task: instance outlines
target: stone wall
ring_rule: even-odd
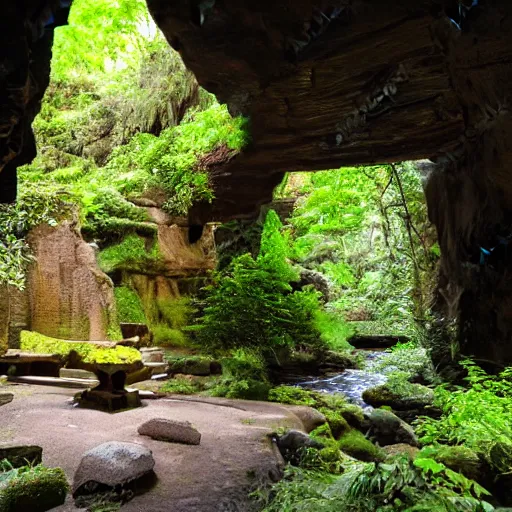
[[[112,335],[118,335],[119,328],[116,317],[113,284],[109,277],[98,268],[94,249],[87,244],[77,232],[72,222],[65,221],[55,228],[43,224],[31,232],[28,240],[35,258],[28,275],[27,286],[30,302],[30,329],[46,335],[63,339],[88,340],[106,340]]]
[[[8,348],[19,348],[19,335],[22,330],[27,328],[29,324],[29,304],[27,292],[3,283],[0,287],[0,354],[4,353]]]

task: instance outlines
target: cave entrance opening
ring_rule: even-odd
[[[358,333],[392,335],[423,343],[430,318],[430,306],[440,254],[435,229],[429,221],[423,187],[425,172],[422,162],[407,162],[401,164],[352,167],[313,173],[288,173],[274,192],[275,204],[286,224],[291,246],[291,256],[302,269],[303,281],[312,283],[323,293],[327,308],[342,316]]]

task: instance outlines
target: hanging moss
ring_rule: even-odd
[[[116,305],[120,322],[133,323],[146,323],[147,321],[143,308],[141,300],[137,293],[128,287],[124,286],[114,288],[114,293],[116,301]]]

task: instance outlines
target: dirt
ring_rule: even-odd
[[[136,497],[121,508],[125,512],[179,512],[248,511],[252,509],[247,492],[262,482],[269,482],[277,477],[282,462],[268,435],[279,427],[302,428],[301,422],[290,409],[276,404],[219,399],[188,398],[175,396],[164,399],[144,401],[144,407],[114,414],[91,410],[74,408],[70,402],[75,391],[49,387],[20,385],[8,387],[15,396],[13,402],[2,407],[0,418],[0,431],[13,431],[12,442],[43,446],[43,464],[62,467],[70,482],[84,452],[106,441],[119,441],[139,443],[152,450],[155,460],[156,485],[146,493]],[[155,417],[191,422],[202,434],[200,445],[196,446],[161,442],[137,434],[137,426]],[[78,511],[69,497],[67,503],[53,512]]]

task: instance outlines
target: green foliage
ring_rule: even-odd
[[[69,205],[64,203],[58,196],[48,194],[38,186],[25,186],[22,190],[16,203],[11,205],[0,205],[0,224],[2,228],[0,232],[0,284],[4,283],[23,289],[25,285],[25,269],[30,260],[29,250],[24,238],[32,228],[44,223],[54,226],[58,223],[59,219],[69,211]]]
[[[124,286],[114,288],[114,293],[116,301],[116,308],[118,313],[119,321],[129,323],[146,323],[146,318],[141,301],[137,293],[130,288],[125,286]]]
[[[164,385],[159,390],[164,393],[179,394],[189,395],[197,393],[200,389],[199,386],[192,381],[187,379],[183,377],[179,377],[167,380]]]
[[[103,347],[86,343],[72,343],[45,336],[35,332],[27,331],[22,331],[20,342],[21,350],[34,353],[51,354],[58,354],[64,356],[68,356],[72,351],[76,352],[84,363],[97,364],[130,364],[141,360],[141,355],[139,351],[131,347],[117,346],[114,348]]]
[[[299,387],[289,386],[281,386],[275,387],[269,391],[268,401],[294,405],[315,406],[317,402],[312,392]]]
[[[314,325],[319,332],[322,340],[330,350],[337,351],[342,351],[353,350],[353,348],[348,341],[348,340],[354,333],[353,327],[341,317],[331,311],[319,309],[315,314],[314,319]]]
[[[153,341],[155,345],[165,347],[185,347],[190,345],[190,341],[186,334],[179,329],[173,328],[165,323],[157,323],[151,325],[151,331],[153,334]]]
[[[435,404],[442,408],[443,414],[439,420],[424,417],[418,422],[417,431],[423,443],[463,444],[481,455],[497,473],[508,472],[512,463],[512,389],[511,370],[507,369],[497,376],[488,375],[473,362],[466,360],[462,364],[468,374],[466,378],[469,388],[441,386],[436,387]]]
[[[59,468],[48,468],[41,465],[30,467],[13,468],[6,464],[2,465],[0,460],[0,512],[12,512],[28,510],[32,512],[43,512],[63,504],[69,490],[69,486],[63,470]]]
[[[268,494],[262,493],[258,496],[265,506],[264,512],[303,512],[312,510],[320,512],[337,512],[348,509],[352,512],[425,512],[429,511],[442,512],[492,512],[494,508],[480,498],[487,492],[458,474],[440,477],[438,473],[434,474],[429,470],[415,466],[406,456],[386,463],[354,464],[341,475],[336,477],[317,471],[309,471],[298,468],[287,467],[284,479],[273,487],[272,492]]]
[[[254,400],[267,400],[269,392],[271,387],[268,380],[265,362],[258,352],[243,349],[239,349],[232,352],[229,357],[222,359],[223,377],[219,384],[210,391],[210,395],[231,398]]]
[[[304,346],[309,347],[318,346],[318,334],[313,324],[314,313],[319,309],[317,293],[310,291],[293,292],[289,283],[276,270],[264,266],[249,255],[245,255],[235,259],[222,275],[217,275],[215,283],[207,288],[206,304],[197,335],[198,343],[207,350],[216,351],[242,347],[252,348],[260,351],[270,358],[270,353],[278,349]]]
[[[143,268],[149,264],[154,263],[159,261],[159,251],[158,244],[154,242],[151,249],[147,250],[145,239],[136,235],[129,235],[118,244],[106,248],[99,253],[98,259],[98,263],[101,269],[105,272],[112,272],[113,270],[125,268],[126,269]]]

